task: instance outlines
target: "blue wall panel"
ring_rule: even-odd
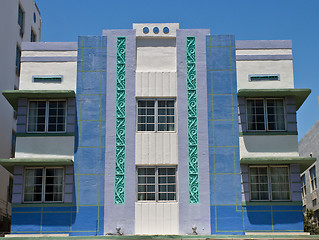
[[[239,160],[237,104],[237,90],[236,75],[232,72],[236,73],[235,43],[234,36],[228,35],[211,35],[206,38],[207,85],[208,127],[210,176],[211,204],[211,234],[243,234],[244,230],[243,221],[243,211],[241,205],[241,190]]]
[[[76,119],[75,138],[74,161],[74,169],[73,202],[71,205],[66,203],[50,204],[34,204],[30,207],[25,207],[21,204],[17,207],[13,207],[12,222],[12,233],[68,233],[71,235],[103,235],[104,207],[104,177],[105,155],[105,136],[106,106],[106,48],[107,42],[105,37],[79,37],[78,46],[78,53],[76,97]]]

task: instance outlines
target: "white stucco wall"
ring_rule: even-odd
[[[176,43],[176,30],[179,26],[175,24],[134,24],[132,28],[136,29],[137,37],[136,44],[137,48],[136,83],[136,90],[135,94],[137,98],[167,98],[176,99],[177,95],[177,76]],[[137,132],[135,138],[135,165],[167,166],[178,165],[178,136],[176,132],[167,133],[159,132]],[[145,202],[135,202],[135,234],[179,234],[179,206],[178,202],[171,203]],[[150,32],[149,37],[139,37],[144,35],[142,30],[144,26],[148,26],[151,32],[155,25],[160,28],[160,34],[154,34]],[[169,27],[171,31],[169,35],[165,35],[162,31],[164,25]],[[177,111],[177,101],[175,107],[175,114]],[[175,124],[177,124],[177,117],[175,117]]]
[[[53,137],[45,136],[43,137],[18,137],[16,147],[16,158],[68,158],[73,159],[74,153],[74,136]]]
[[[21,43],[24,41],[30,41],[31,31],[31,27],[37,36],[37,41],[40,41],[41,35],[41,19],[39,11],[37,9],[33,0],[0,0],[0,31],[1,33],[0,42],[0,111],[1,115],[0,120],[0,158],[9,158],[11,154],[11,146],[12,130],[16,130],[16,122],[13,117],[13,109],[1,93],[4,90],[13,90],[15,86],[19,88],[19,79],[16,73],[16,51],[17,45],[21,47]],[[7,189],[9,182],[9,178],[10,174],[2,167],[0,165],[0,211],[7,212],[11,215],[11,204],[7,202]],[[23,37],[20,36],[20,28],[18,24],[18,13],[19,3],[25,12],[24,33]],[[36,22],[34,22],[33,14],[36,14]]]
[[[76,90],[76,80],[77,66],[77,62],[23,62],[22,65],[21,71],[20,86],[20,90]],[[62,75],[63,79],[61,83],[43,83],[33,82],[33,76],[37,76],[39,75]]]
[[[17,45],[21,47],[21,43],[24,41],[30,41],[31,31],[31,27],[37,35],[37,41],[39,41],[41,36],[41,21],[40,14],[37,9],[33,0],[0,0],[0,30],[1,34],[0,41],[0,93],[4,90],[13,90],[15,85],[17,88],[19,85],[18,77],[16,74],[16,51]],[[11,151],[11,143],[12,129],[15,129],[16,122],[13,118],[13,109],[3,96],[4,95],[0,94],[0,110],[1,114],[0,123],[0,158],[9,158]],[[20,4],[25,13],[24,34],[22,39],[20,35],[20,28],[18,24],[18,12],[19,4]],[[33,16],[35,12],[36,18],[36,22],[34,22]]]
[[[240,158],[251,157],[299,157],[298,148],[298,137],[295,135],[288,136],[286,135],[277,135],[275,136],[243,136],[239,137],[240,153]]]
[[[273,60],[275,59],[267,60],[238,60],[244,56],[266,56],[268,57],[281,55],[284,56],[292,56],[292,48],[282,49],[274,49],[268,48],[266,49],[237,49],[236,52],[237,59],[236,63],[237,71],[237,89],[254,89],[289,88],[294,88],[293,69],[293,60]],[[249,82],[249,75],[253,74],[280,74],[280,81],[257,81]]]

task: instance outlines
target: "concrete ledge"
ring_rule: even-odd
[[[236,49],[291,49],[292,47],[292,41],[290,40],[237,40],[236,43]]]
[[[6,234],[5,237],[19,237],[23,238],[28,237],[67,237],[70,235],[68,234]]]
[[[262,235],[275,236],[280,236],[285,235],[285,236],[289,235],[294,236],[306,235],[310,235],[310,233],[308,232],[245,232],[245,235],[260,235],[258,236]]]
[[[21,47],[22,49],[22,51],[76,51],[78,47],[78,46],[77,42],[23,42]]]

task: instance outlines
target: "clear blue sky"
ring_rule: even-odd
[[[282,40],[290,39],[293,43],[294,71],[295,88],[309,88],[313,91],[298,112],[298,123],[299,139],[306,133],[319,118],[318,98],[319,94],[319,26],[319,0],[227,0],[195,0],[191,1],[187,0],[103,0],[35,0],[41,12],[42,22],[42,41],[77,41],[77,35],[102,35],[102,29],[132,29],[132,23],[167,22],[180,22],[180,28],[209,28],[212,34],[234,34],[237,40]]]

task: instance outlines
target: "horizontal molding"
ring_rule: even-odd
[[[74,205],[71,203],[12,203],[12,208],[30,207],[71,207]]]
[[[242,202],[242,205],[245,206],[301,206],[302,204],[302,202],[300,201],[282,201],[278,202],[272,201],[257,201],[255,202]]]
[[[69,136],[73,136],[76,134],[72,133],[18,133],[17,132],[16,137],[44,137],[42,136],[49,137],[60,137]]]
[[[285,131],[271,132],[268,131],[264,132],[239,132],[239,136],[265,136],[270,135],[268,136],[279,135],[298,135],[298,132],[296,131]]]
[[[292,49],[292,41],[290,40],[238,40],[234,43],[236,44],[236,48],[237,50],[242,49],[242,50],[247,49]]]
[[[53,56],[51,57],[21,57],[21,62],[75,62],[77,61],[77,57],[75,56]]]
[[[262,60],[266,61],[267,60],[292,60],[293,58],[293,56],[291,55],[236,55],[236,61],[249,61]]]
[[[77,42],[23,42],[21,47],[22,51],[76,51],[78,47],[78,46]]]

